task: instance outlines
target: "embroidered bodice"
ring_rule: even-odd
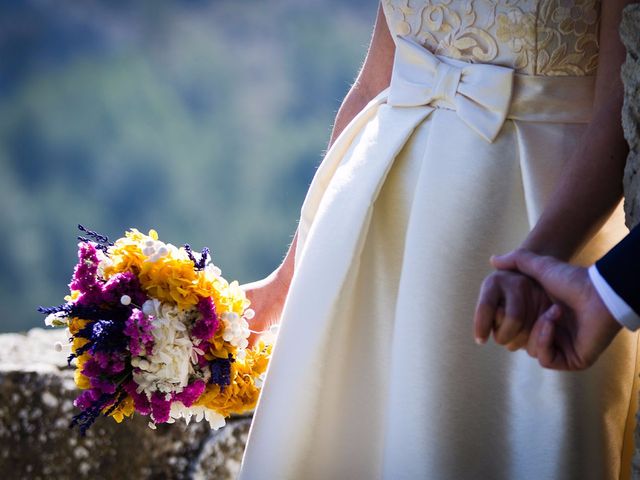
[[[489,63],[511,67],[520,73],[531,75],[558,76],[566,75],[575,76],[593,75],[597,69],[600,2],[595,0],[382,0],[388,24],[392,35],[410,37],[437,54],[474,63]]]

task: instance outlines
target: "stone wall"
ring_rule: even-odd
[[[68,425],[76,410],[72,403],[77,393],[71,369],[66,366],[66,353],[56,353],[53,347],[56,341],[65,342],[64,330],[49,330],[35,329],[27,334],[0,334],[0,478],[5,479],[130,479],[211,479],[222,480],[236,478],[250,422],[249,418],[233,418],[226,427],[216,432],[211,431],[207,423],[192,423],[188,426],[181,422],[174,425],[159,425],[157,431],[149,430],[147,418],[138,415],[119,424],[110,418],[99,418],[84,438],[76,430],[69,430]]]
[[[624,101],[622,115],[622,121],[625,138],[629,144],[630,150],[625,169],[624,182],[626,224],[630,228],[640,223],[640,3],[636,3],[625,8],[620,31],[621,38],[627,50],[627,56],[621,72],[624,85]],[[635,454],[632,467],[632,475],[635,480],[640,480],[640,415],[639,413],[635,434]]]
[[[630,150],[625,170],[624,182],[625,196],[625,208],[627,225],[631,228],[640,222],[640,217],[640,4],[633,4],[625,8],[620,32],[622,40],[627,50],[627,57],[622,69],[622,78],[624,83],[625,95],[622,116],[622,120],[625,137],[630,145]]]

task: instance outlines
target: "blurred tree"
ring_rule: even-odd
[[[115,238],[129,227],[156,228],[165,241],[212,247],[215,261],[228,277],[248,281],[265,275],[277,265],[293,233],[302,200],[326,144],[333,116],[363,58],[376,8],[375,3],[308,0],[243,0],[140,1],[86,0],[0,2],[0,246],[0,311],[3,331],[20,330],[41,324],[36,305],[61,303],[75,258],[75,225],[80,222]]]

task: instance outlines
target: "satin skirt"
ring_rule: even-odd
[[[518,247],[537,220],[561,170],[562,163],[575,149],[587,125],[583,121],[561,123],[508,118],[496,139],[490,144],[462,122],[453,110],[429,107],[399,108],[388,105],[384,91],[351,122],[330,150],[315,177],[302,210],[295,271],[263,392],[252,424],[240,478],[246,480],[269,479],[532,479],[614,479],[629,475],[637,386],[637,335],[623,331],[594,367],[580,374],[544,370],[524,352],[512,353],[492,343],[478,347],[473,338],[472,317],[481,281],[490,271],[489,256]],[[579,257],[585,265],[597,259],[626,233],[619,210]]]

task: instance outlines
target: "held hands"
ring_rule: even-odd
[[[559,370],[581,370],[593,365],[621,329],[620,325],[610,314],[591,282],[586,269],[561,262],[551,257],[544,257],[525,250],[517,250],[506,255],[492,258],[492,264],[497,268],[511,272],[497,272],[488,277],[483,284],[474,320],[477,338],[484,341],[488,338],[491,328],[489,317],[493,305],[502,298],[520,305],[511,307],[511,311],[521,312],[526,308],[530,309],[527,314],[518,313],[511,322],[519,325],[519,331],[528,331],[527,352],[544,367]],[[543,308],[543,302],[532,293],[537,291],[530,287],[526,289],[520,285],[520,294],[511,293],[496,285],[491,279],[494,274],[519,272],[535,280],[548,296],[547,301],[548,308]],[[531,315],[537,315],[536,320],[531,324]],[[498,313],[495,320],[501,319]],[[517,329],[511,326],[510,331]],[[498,339],[504,341],[504,336]]]
[[[526,276],[516,272],[508,271],[497,271],[488,276],[482,285],[474,317],[475,334],[476,342],[484,345],[493,331],[495,342],[506,347],[511,352],[527,346],[532,329],[537,319],[546,312],[552,303],[548,296],[536,282]]]

